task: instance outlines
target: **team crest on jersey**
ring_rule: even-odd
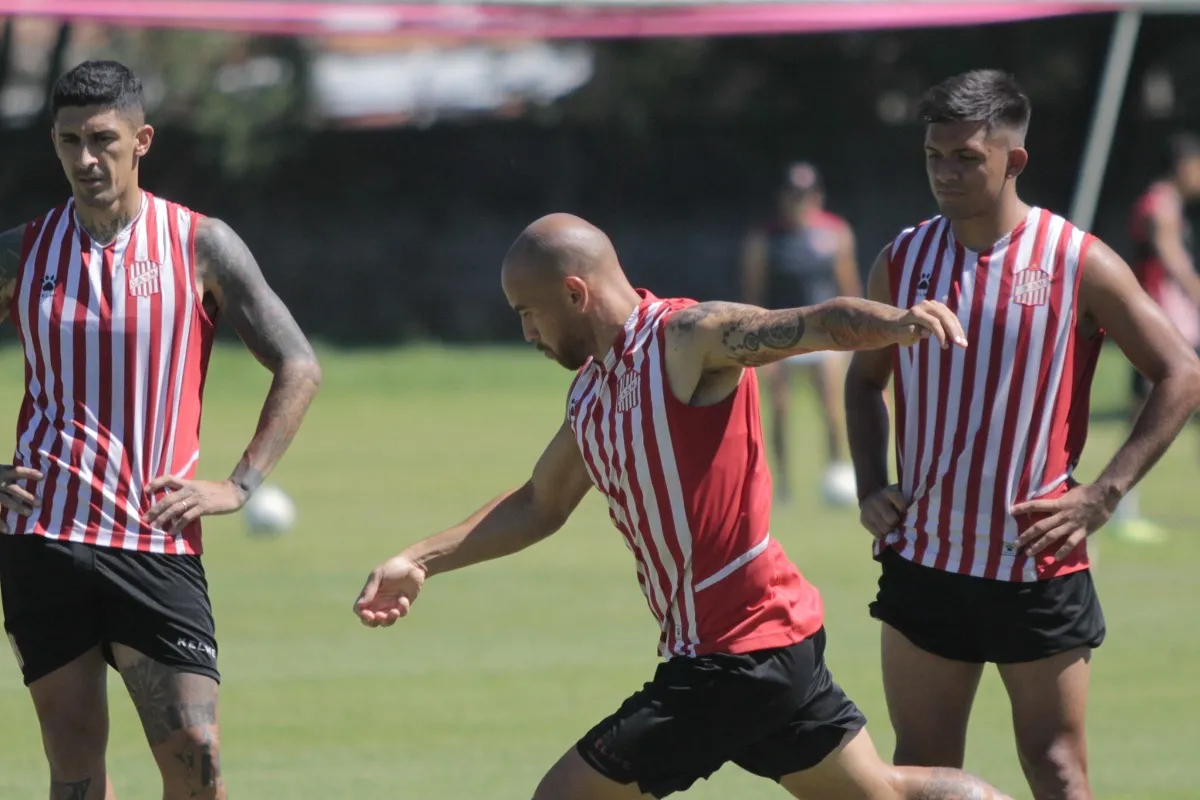
[[[1052,279],[1050,275],[1039,268],[1031,267],[1015,273],[1014,277],[1012,301],[1025,306],[1039,306],[1049,302]]]
[[[158,262],[146,260],[132,262],[128,271],[128,291],[130,296],[139,297],[146,297],[159,294],[161,290],[160,278],[161,266]]]
[[[638,406],[640,399],[640,376],[637,372],[627,371],[618,381],[617,404],[617,412],[627,412]]]

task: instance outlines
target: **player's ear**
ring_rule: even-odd
[[[581,312],[586,310],[590,299],[590,294],[586,282],[577,276],[569,276],[563,280],[567,300],[574,309]]]
[[[1028,151],[1023,147],[1016,147],[1009,152],[1006,173],[1007,177],[1012,178],[1018,177],[1023,171],[1028,164],[1029,156]]]
[[[153,127],[147,124],[141,124],[135,131],[135,140],[134,155],[138,158],[144,157],[149,151],[155,131]]]

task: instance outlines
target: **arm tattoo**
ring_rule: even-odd
[[[672,323],[681,334],[692,334],[702,322],[719,330],[722,350],[727,358],[744,367],[762,366],[801,352],[813,350],[844,350],[873,349],[894,343],[899,332],[895,324],[906,312],[888,305],[858,298],[840,297],[815,306],[772,311],[733,303],[711,302],[688,307],[672,318]]]
[[[68,782],[52,781],[50,792],[50,800],[85,800],[92,782],[92,778],[85,778],[81,780]]]
[[[8,315],[10,303],[20,274],[25,226],[23,225],[0,233],[0,320]]]
[[[200,223],[196,237],[196,257],[208,288],[251,353],[274,374],[254,438],[230,478],[246,498],[255,491],[289,447],[319,386],[320,369],[313,349],[287,308],[267,284],[256,261],[245,244],[229,226],[219,220],[209,218]]]

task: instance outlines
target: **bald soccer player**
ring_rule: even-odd
[[[534,800],[617,800],[648,795],[660,798],[685,789],[731,761],[803,798],[1001,798],[1001,794],[960,770],[893,767],[879,760],[860,712],[832,679],[825,662],[822,599],[768,534],[772,492],[759,416],[759,391],[753,368],[808,351],[910,345],[932,334],[945,346],[964,343],[962,328],[942,304],[927,301],[908,311],[859,299],[839,298],[811,307],[768,311],[752,306],[659,298],[630,286],[607,236],[576,216],[552,215],[532,223],[513,244],[502,267],[502,285],[530,343],[577,375],[570,388],[565,420],[526,483],[496,499],[457,526],[410,546],[372,571],[354,607],[363,623],[388,627],[407,614],[428,577],[517,552],[559,530],[593,484],[606,496],[612,520],[635,557],[638,580],[661,627],[659,664],[653,679],[578,741],[543,778]]]

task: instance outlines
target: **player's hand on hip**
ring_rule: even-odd
[[[371,627],[387,627],[408,614],[421,590],[426,578],[426,570],[402,553],[383,563],[372,571],[354,604],[354,611],[364,625]]]
[[[953,344],[963,347],[967,347],[967,340],[957,315],[940,301],[925,300],[909,309],[897,324],[900,329],[898,344],[907,347],[931,336],[935,337],[943,349]]]
[[[898,485],[894,484],[870,494],[860,502],[860,523],[877,539],[882,539],[899,526],[908,505]]]
[[[44,477],[42,473],[34,469],[27,467],[8,465],[0,465],[0,507],[13,511],[23,516],[28,516],[41,504],[37,497],[18,483],[28,481],[40,481]],[[0,521],[0,531],[7,532],[4,522]]]
[[[1099,486],[1077,484],[1059,498],[1034,500],[1014,505],[1010,510],[1015,517],[1030,514],[1046,516],[1023,530],[1016,541],[1016,547],[1024,550],[1028,556],[1033,557],[1052,547],[1056,547],[1054,555],[1056,560],[1062,561],[1088,536],[1103,526],[1115,510],[1109,507],[1106,494]]]
[[[241,508],[246,500],[245,492],[230,481],[217,482],[198,480],[185,480],[169,475],[154,479],[145,489],[150,496],[168,490],[167,495],[154,504],[148,513],[145,521],[165,531],[176,532],[203,516],[233,513]]]

